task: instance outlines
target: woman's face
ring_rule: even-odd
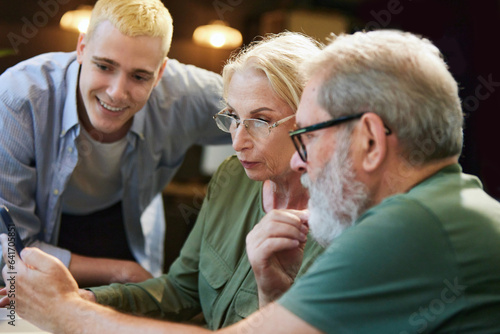
[[[268,179],[279,182],[287,177],[292,171],[290,167],[290,160],[295,150],[288,133],[293,127],[295,123],[294,117],[272,129],[268,137],[253,137],[242,123],[232,134],[233,147],[249,178],[253,180],[263,181]],[[250,119],[257,119],[267,121],[270,125],[294,113],[290,106],[275,94],[267,78],[263,72],[253,69],[249,69],[233,74],[227,92],[227,112],[240,120]]]

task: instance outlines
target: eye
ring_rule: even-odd
[[[150,78],[146,76],[140,75],[133,75],[133,78],[138,81],[149,81]]]
[[[304,136],[309,140],[313,139],[315,137],[314,134],[310,133],[306,133]]]
[[[109,69],[109,67],[105,65],[98,63],[94,63],[97,68],[102,71],[108,71]]]
[[[227,110],[225,114],[237,120],[239,120],[239,116],[235,113],[231,111]]]
[[[250,118],[264,122],[268,125],[272,122],[270,120],[271,118],[265,114],[259,113],[254,115]]]
[[[301,137],[302,141],[304,144],[304,145],[311,142],[315,137],[315,135],[314,134],[309,132],[309,133],[302,134]]]

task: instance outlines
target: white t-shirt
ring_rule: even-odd
[[[81,125],[80,130],[80,134],[76,141],[78,148],[79,156],[77,165],[69,181],[68,186],[63,195],[63,213],[82,215],[89,214],[107,208],[121,200],[123,187],[121,181],[122,180],[120,163],[122,154],[125,150],[127,143],[126,137],[112,143],[102,143],[94,140],[88,132]]]

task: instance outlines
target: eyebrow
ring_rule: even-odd
[[[251,114],[249,115],[254,115],[262,111],[274,111],[273,109],[266,107],[262,107],[255,109],[249,112]],[[228,102],[227,105],[230,109],[235,110]]]
[[[104,57],[93,56],[92,58],[95,62],[96,61],[104,62],[117,67],[120,67],[120,64],[117,62],[111,59]],[[154,74],[155,73],[144,69],[133,69],[133,71],[131,72],[138,73],[142,73],[153,76]]]

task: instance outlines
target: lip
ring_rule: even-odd
[[[250,169],[256,167],[259,163],[260,162],[255,162],[240,160],[240,162],[245,169]]]
[[[118,107],[114,107],[105,102],[97,97],[96,97],[98,108],[104,112],[104,113],[112,115],[119,115],[123,114],[127,107],[119,108],[119,110],[113,110],[106,108],[108,107],[115,108],[113,109],[118,109]]]

